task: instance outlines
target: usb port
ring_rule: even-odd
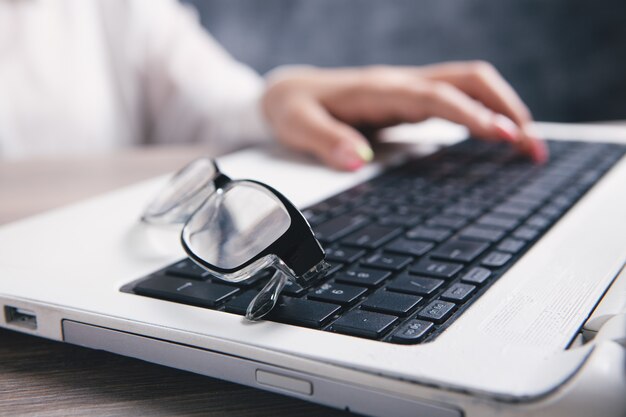
[[[9,324],[34,330],[37,329],[37,321],[36,314],[32,311],[21,308],[14,307],[10,306],[4,306],[5,319],[8,325]]]

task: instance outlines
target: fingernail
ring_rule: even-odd
[[[357,145],[356,150],[359,155],[362,159],[362,160],[366,162],[370,162],[372,161],[374,157],[374,153],[371,147],[364,143],[362,144]]]
[[[530,153],[532,158],[536,163],[541,164],[546,163],[549,157],[549,152],[547,147],[545,143],[539,140],[534,140],[530,142]]]
[[[361,168],[364,164],[362,161],[352,161],[354,162],[350,162],[347,166],[346,164],[346,169],[350,171],[355,171]]]
[[[348,144],[340,144],[334,151],[332,156],[336,165],[342,168],[347,170],[354,171],[358,169],[364,165],[364,159],[359,153],[356,147],[352,146]]]
[[[522,131],[525,138],[524,142],[526,142],[526,153],[529,154],[533,161],[539,164],[545,163],[549,158],[549,150],[545,142],[541,139],[539,134],[535,128],[529,124],[524,126]]]
[[[509,142],[514,143],[518,141],[520,132],[518,127],[512,120],[505,116],[500,114],[496,114],[493,119],[493,125],[495,128],[498,135],[499,136]]]
[[[541,136],[535,127],[530,124],[528,124],[523,127],[523,132],[525,136],[534,140],[539,141],[540,141]]]

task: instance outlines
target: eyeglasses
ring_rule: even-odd
[[[324,260],[325,254],[302,213],[282,194],[268,185],[252,180],[232,180],[220,171],[214,160],[203,158],[192,162],[176,173],[165,187],[146,208],[141,219],[146,223],[158,225],[182,225],[181,242],[184,249],[192,260],[221,280],[233,282],[240,282],[251,278],[265,268],[274,267],[277,271],[247,307],[246,318],[257,321],[273,309],[286,282],[289,278],[306,289],[324,275],[329,266]]]

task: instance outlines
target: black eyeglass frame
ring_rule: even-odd
[[[309,224],[300,211],[284,195],[274,188],[261,182],[253,180],[233,180],[221,172],[216,162],[212,159],[215,169],[215,175],[212,180],[215,190],[206,197],[205,202],[216,192],[224,191],[240,182],[252,183],[269,191],[285,208],[290,219],[290,223],[286,231],[258,254],[234,268],[223,268],[212,264],[195,254],[184,239],[184,233],[181,233],[181,243],[188,256],[197,264],[208,270],[225,276],[237,273],[265,259],[276,257],[275,262],[270,262],[278,269],[288,268],[287,272],[295,282],[305,288],[311,285],[329,265],[324,262],[325,253],[315,236]],[[191,215],[190,219],[203,207],[204,203]]]

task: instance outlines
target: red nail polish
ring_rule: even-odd
[[[533,159],[536,163],[542,164],[546,163],[549,158],[549,152],[547,147],[544,142],[537,140],[531,141],[531,147],[530,151]]]
[[[519,138],[519,129],[512,120],[505,116],[499,114],[494,116],[493,121],[493,125],[498,136],[506,141],[510,143],[514,143],[518,142]]]
[[[514,137],[510,135],[508,131],[504,130],[497,126],[496,127],[496,132],[498,137],[509,143],[515,143],[516,139]]]
[[[356,171],[361,168],[364,164],[362,161],[355,160],[350,162],[345,165],[347,170],[352,171]]]

